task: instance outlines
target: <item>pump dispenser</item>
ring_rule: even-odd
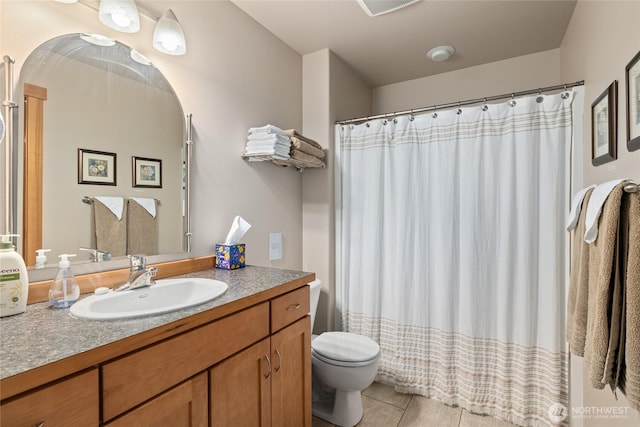
[[[46,252],[50,252],[52,250],[50,249],[40,249],[36,250],[37,255],[35,261],[35,268],[38,269],[45,268],[47,263],[47,258],[45,254]]]
[[[80,293],[80,289],[71,270],[68,258],[76,255],[74,254],[60,254],[59,268],[53,283],[49,291],[49,301],[54,308],[68,308],[78,300]]]
[[[14,234],[0,235],[0,317],[23,313],[26,309],[28,294],[28,287],[29,283],[28,279],[26,266],[23,259],[15,250],[10,238],[18,235]]]

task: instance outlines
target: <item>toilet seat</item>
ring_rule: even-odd
[[[325,332],[312,341],[312,355],[321,360],[327,363],[338,366],[348,366],[352,367],[365,366],[377,360],[380,355],[380,349],[378,344],[370,338],[357,334],[346,332]]]

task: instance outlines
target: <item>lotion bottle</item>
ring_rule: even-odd
[[[49,301],[54,308],[68,308],[79,299],[80,291],[79,286],[70,268],[70,263],[68,258],[76,255],[74,254],[62,254],[58,256],[60,258],[58,271],[49,291]]]
[[[9,238],[17,235],[13,234],[1,235],[0,248],[0,317],[8,316],[23,313],[26,309],[28,294],[28,287],[29,283],[28,279],[26,266],[23,259],[16,251]]]

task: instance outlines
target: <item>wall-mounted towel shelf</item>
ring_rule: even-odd
[[[291,158],[285,159],[284,160],[278,157],[271,154],[267,154],[253,153],[249,154],[245,153],[242,153],[241,156],[251,162],[270,161],[276,165],[281,166],[292,166],[296,168],[301,172],[307,168],[321,168],[318,165],[300,160]]]

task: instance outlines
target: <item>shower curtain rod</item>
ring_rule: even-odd
[[[394,117],[428,111],[435,111],[439,109],[443,109],[486,102],[535,94],[540,93],[566,89],[584,85],[584,80],[572,83],[568,83],[523,91],[500,95],[486,97],[435,105],[402,111],[362,117],[339,121],[336,121],[336,124],[350,124],[364,122],[369,120]]]

